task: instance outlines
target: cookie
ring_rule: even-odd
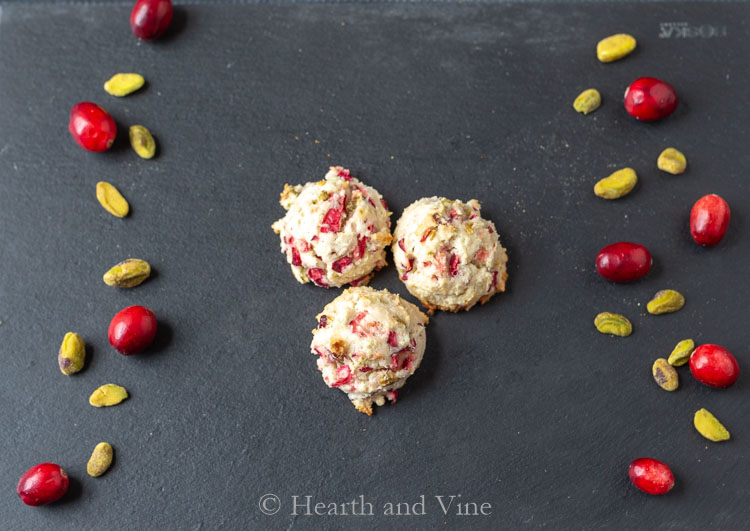
[[[349,171],[341,167],[332,167],[323,180],[295,186],[285,185],[280,202],[287,211],[286,215],[272,225],[273,230],[281,237],[281,252],[285,255],[295,277],[301,283],[311,282],[321,287],[339,287],[346,284],[363,285],[369,281],[373,270],[378,270],[387,264],[385,249],[391,241],[389,213],[385,202],[377,191],[352,177]]]
[[[495,293],[505,291],[507,254],[501,245],[493,223],[480,217],[480,203],[473,199],[466,203],[439,197],[431,197],[418,200],[405,209],[394,230],[393,256],[399,275],[411,294],[418,298],[424,307],[431,313],[436,309],[454,312],[471,309],[478,301],[484,305]]]
[[[327,386],[337,388],[346,393],[358,411],[371,415],[373,403],[383,405],[387,399],[395,403],[398,391],[421,364],[426,344],[425,327],[429,319],[415,305],[403,300],[397,295],[367,287],[354,287],[348,289],[326,306],[318,316],[318,327],[313,332],[311,351],[318,357],[317,366]]]

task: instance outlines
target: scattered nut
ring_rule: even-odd
[[[93,477],[99,477],[107,471],[111,465],[113,458],[113,448],[108,442],[100,442],[94,449],[90,458],[87,464],[87,473]]]
[[[78,372],[83,368],[85,357],[85,344],[80,335],[73,332],[68,332],[65,335],[60,347],[58,355],[58,364],[60,369],[63,374],[70,375]]]
[[[103,208],[116,217],[122,218],[128,215],[129,211],[129,205],[127,201],[114,186],[109,183],[101,181],[96,184],[96,193],[97,199]]]
[[[659,358],[653,363],[652,370],[653,377],[657,384],[663,389],[667,391],[673,391],[677,389],[679,382],[677,371],[663,358]]]
[[[98,407],[113,406],[119,404],[129,396],[125,388],[121,386],[113,384],[105,384],[94,391],[88,400],[91,406]]]
[[[156,148],[155,141],[148,129],[140,125],[132,125],[129,130],[129,137],[130,143],[133,149],[141,158],[150,159],[155,155]]]
[[[695,348],[694,340],[690,339],[686,339],[679,342],[673,350],[668,359],[668,363],[673,366],[681,366],[687,364],[691,355]]]
[[[594,193],[599,197],[606,199],[618,199],[628,194],[635,186],[638,180],[636,172],[631,168],[624,168],[613,173],[609,176],[597,182],[594,188]]]
[[[694,419],[694,426],[699,433],[706,438],[714,442],[718,442],[725,441],[730,439],[730,433],[707,409],[703,408],[695,412]]]
[[[651,314],[656,315],[678,311],[684,306],[685,302],[684,296],[678,292],[674,290],[667,289],[658,291],[654,296],[647,304],[647,311]]]
[[[576,111],[585,115],[598,109],[601,104],[601,95],[597,90],[592,88],[593,89],[588,89],[579,94],[574,101],[573,106]]]
[[[107,271],[103,276],[104,283],[108,285],[123,288],[130,288],[138,286],[150,276],[151,269],[149,263],[140,259],[129,258],[117,264]]]
[[[665,149],[659,156],[657,160],[657,165],[660,170],[674,175],[681,174],[686,170],[687,163],[685,155],[676,149],[671,147]]]
[[[140,74],[132,73],[117,73],[104,84],[104,90],[111,95],[119,97],[123,97],[132,93],[140,89],[144,84],[145,80]]]
[[[628,337],[632,332],[632,324],[627,318],[622,315],[606,312],[601,312],[595,318],[594,323],[598,331],[605,334],[610,334],[622,337]]]
[[[635,48],[637,43],[635,38],[628,34],[615,34],[599,41],[597,45],[597,57],[600,62],[606,63],[615,61],[624,57],[631,53]]]

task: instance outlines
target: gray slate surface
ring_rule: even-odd
[[[747,285],[748,241],[748,48],[747,4],[617,4],[506,5],[190,6],[179,8],[171,35],[156,44],[138,43],[128,31],[129,5],[3,5],[0,31],[0,340],[3,363],[0,408],[0,511],[3,529],[446,529],[737,528],[744,525],[750,490],[746,470],[750,436],[747,374],[731,389],[719,391],[700,386],[683,368],[681,390],[667,395],[650,380],[651,363],[685,337],[725,345],[748,369]],[[340,291],[297,285],[288,270],[269,225],[284,213],[277,201],[282,185],[320,178],[335,162],[380,190],[397,216],[412,201],[431,194],[481,201],[485,215],[494,220],[510,255],[509,292],[466,314],[433,316],[423,365],[403,390],[399,401],[368,418],[354,411],[342,393],[325,387],[308,350],[315,314]],[[162,327],[153,352],[125,359],[109,348],[105,331],[114,312],[135,303],[154,309]],[[621,107],[626,84],[643,75],[661,76],[676,87],[683,102],[673,117],[654,125],[636,123]],[[611,285],[597,276],[592,263],[599,248],[620,239],[642,242],[654,253],[655,267],[645,279],[631,285]],[[108,154],[85,153],[67,134],[68,109],[80,100],[92,100],[108,108],[120,125],[120,138]],[[38,509],[23,506],[14,493],[16,477],[41,460],[59,462],[73,478],[70,494],[61,503]],[[695,246],[687,231],[688,210],[697,198],[712,191],[726,197],[734,212],[726,240],[710,251]],[[653,456],[671,464],[678,484],[668,496],[652,499],[635,490],[626,479],[627,463],[639,456]],[[149,259],[158,274],[136,290],[121,291],[102,285],[101,276],[113,263],[130,256]],[[292,496],[339,505],[361,496],[374,505],[375,516],[293,516]],[[63,334],[74,329],[91,345],[86,371],[70,378],[60,375],[54,358]],[[628,164],[642,179],[631,196],[607,203],[590,193],[595,181]],[[592,53],[598,39],[621,30],[636,34],[640,48],[624,61],[602,66]],[[99,208],[93,190],[98,179],[116,183],[133,205],[131,217],[118,221]],[[714,446],[692,428],[692,413],[702,406],[714,412],[732,432],[733,441]],[[149,80],[146,90],[122,100],[106,95],[100,85],[116,71],[139,71]],[[125,131],[133,122],[149,126],[160,144],[158,159],[142,162],[128,148]],[[636,330],[627,340],[599,335],[591,325],[595,314],[608,309],[629,315]],[[678,288],[689,301],[680,313],[658,317],[645,314],[645,303],[656,290]],[[132,397],[118,407],[98,411],[86,403],[91,390],[108,381],[126,386]],[[116,465],[96,480],[84,473],[89,453],[103,439],[115,446]],[[725,37],[659,38],[662,21],[725,28]],[[654,168],[657,154],[671,144],[687,153],[690,169],[677,178]],[[435,495],[492,505],[491,516],[444,515]],[[572,98],[591,85],[603,92],[604,107],[586,118],[571,110]],[[384,503],[416,503],[424,494],[426,516],[384,516]],[[391,266],[376,275],[373,285],[409,296]],[[280,513],[266,517],[257,503],[265,493],[280,496]]]

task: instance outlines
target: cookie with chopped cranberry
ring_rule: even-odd
[[[327,386],[338,388],[346,393],[358,411],[371,415],[373,403],[383,405],[387,399],[395,403],[398,391],[421,364],[426,344],[425,327],[429,319],[416,306],[385,290],[378,290],[368,287],[356,287],[348,289],[326,306],[318,316],[318,327],[314,330],[311,351],[318,357],[317,365]]]
[[[378,270],[386,265],[386,248],[391,241],[390,222],[390,213],[385,202],[377,191],[351,176],[349,170],[339,167],[332,167],[323,180],[295,186],[285,185],[280,202],[287,211],[286,215],[271,225],[273,229],[281,237],[281,252],[285,255],[295,277],[301,283],[311,282],[321,287],[339,287],[346,284],[365,285],[371,277],[373,270]]]
[[[406,208],[397,223],[392,246],[394,261],[401,279],[411,294],[418,298],[424,307],[431,313],[436,309],[454,312],[471,309],[478,301],[484,305],[495,293],[505,291],[507,255],[499,240],[494,224],[480,216],[480,203],[473,199],[465,203],[440,197],[431,197],[418,200]]]

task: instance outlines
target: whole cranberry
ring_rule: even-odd
[[[143,306],[136,305],[123,309],[112,318],[108,331],[108,338],[111,345],[123,355],[130,355],[142,351],[151,344],[156,334],[157,324],[153,311]]]
[[[628,470],[628,474],[631,481],[637,488],[651,495],[658,495],[665,494],[674,487],[674,477],[670,468],[665,464],[653,458],[638,458],[631,463]]]
[[[78,145],[89,151],[100,152],[108,150],[112,145],[116,137],[117,131],[115,122],[109,113],[99,106],[91,102],[80,102],[72,107],[69,120],[69,131]]]
[[[734,384],[738,378],[740,371],[738,363],[735,357],[726,349],[720,346],[712,344],[704,344],[696,348],[690,357],[689,364],[691,372],[696,379],[701,382],[712,387],[723,388],[728,387]]]
[[[671,114],[676,108],[679,101],[675,91],[672,86],[665,82],[653,77],[644,77],[636,80],[626,89],[624,99],[625,108],[630,115],[639,120],[648,122],[658,120]]]
[[[645,276],[650,269],[653,261],[649,250],[644,246],[636,243],[626,242],[618,242],[607,246],[600,250],[596,259],[597,272],[605,279],[616,282],[629,282]]]
[[[691,211],[690,220],[690,231],[693,238],[699,245],[708,246],[713,246],[719,243],[725,235],[730,219],[730,207],[724,199],[715,194],[710,194],[702,197],[695,203]]]
[[[171,0],[137,0],[131,12],[130,19],[130,24],[132,32],[137,37],[144,40],[154,40],[160,37],[167,29],[172,19],[173,11]]]
[[[66,472],[58,465],[53,463],[42,463],[32,467],[25,472],[20,478],[17,485],[17,493],[25,505],[34,506],[41,506],[58,500],[67,492],[69,485],[69,479]]]

